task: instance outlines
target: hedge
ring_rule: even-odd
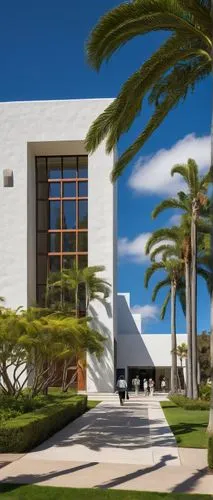
[[[213,435],[211,435],[210,437],[209,435],[208,444],[208,463],[209,469],[213,471]]]
[[[87,396],[72,396],[67,398],[63,398],[55,403],[30,413],[23,414],[4,423],[0,428],[0,452],[7,453],[13,452],[22,453],[30,450],[34,447],[42,442],[61,429],[70,422],[85,412],[87,407]]]
[[[192,400],[182,395],[176,394],[174,394],[169,396],[169,399],[177,405],[185,409],[186,410],[209,410],[210,405],[209,401],[201,400]]]

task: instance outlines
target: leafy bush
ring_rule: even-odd
[[[213,470],[213,436],[212,434],[209,438],[208,443],[208,465],[211,470]]]
[[[55,398],[47,406],[29,413],[25,413],[9,420],[0,426],[0,452],[12,452],[21,453],[28,451],[48,438],[53,434],[82,414],[83,414],[87,406],[87,398],[84,396],[67,396]]]
[[[31,412],[36,409],[40,408],[45,404],[38,398],[33,399],[31,398],[22,396],[21,398],[17,399],[14,397],[6,395],[0,395],[0,426],[4,422],[12,418],[14,418],[24,413]]]
[[[187,410],[209,410],[209,406],[210,406],[209,402],[204,400],[192,400],[182,395],[176,394],[174,394],[170,396],[170,400],[178,406],[179,406]]]
[[[211,393],[211,386],[209,385],[201,385],[200,388],[199,392],[201,400],[210,401]]]

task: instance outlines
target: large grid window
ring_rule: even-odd
[[[37,234],[37,303],[42,304],[44,300],[45,288],[48,273],[54,271],[59,271],[65,268],[71,268],[75,262],[78,267],[84,268],[88,263],[88,156],[52,156],[50,157],[36,157],[36,162]]]

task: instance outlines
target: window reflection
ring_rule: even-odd
[[[78,204],[78,208],[79,224],[78,223],[79,228],[87,228],[88,224],[88,204],[87,200],[79,200]]]
[[[63,229],[75,229],[76,227],[76,203],[73,199],[73,201],[63,201]]]
[[[49,229],[60,229],[61,224],[60,215],[61,215],[60,210],[60,201],[50,201],[49,206]]]

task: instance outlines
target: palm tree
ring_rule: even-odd
[[[212,33],[211,0],[135,0],[130,3],[123,2],[103,16],[93,30],[87,44],[87,55],[89,63],[94,69],[98,70],[103,62],[108,60],[119,48],[136,36],[163,30],[169,32],[168,38],[152,56],[124,83],[117,97],[95,121],[90,128],[86,140],[87,151],[93,152],[106,137],[106,151],[110,153],[123,133],[128,131],[134,120],[141,111],[144,99],[148,97],[150,104],[154,106],[153,114],[144,128],[136,139],[117,161],[113,170],[112,176],[114,180],[120,175],[128,163],[142,147],[147,140],[160,125],[171,109],[175,107],[200,80],[207,77],[212,71]]]
[[[189,317],[189,308],[191,308],[191,342],[189,341],[188,350],[189,370],[190,368],[190,359],[192,359],[192,386],[193,398],[197,399],[198,395],[197,374],[197,229],[200,216],[210,214],[206,208],[208,204],[207,191],[210,180],[210,172],[202,177],[199,176],[198,167],[194,160],[189,159],[186,165],[177,165],[172,168],[171,175],[178,173],[186,183],[187,187],[187,194],[183,192],[178,193],[177,197],[168,199],[161,202],[154,210],[152,214],[154,218],[165,209],[173,208],[182,210],[189,217],[191,229],[189,237],[183,240],[187,242],[186,249],[188,253],[188,262],[185,261],[185,273],[186,287],[188,292],[191,284],[190,307],[188,301],[187,312],[187,331],[190,332]],[[209,231],[209,227],[206,228],[201,219],[200,226],[200,231],[202,225],[202,232]],[[190,340],[190,334],[188,339]],[[188,300],[189,302],[189,293]]]
[[[167,294],[161,309],[161,319],[164,318],[169,301],[171,302],[171,341],[172,347],[171,352],[172,356],[171,377],[171,389],[172,393],[177,392],[178,386],[177,368],[176,341],[176,301],[177,295],[180,291],[183,286],[182,277],[182,273],[183,265],[182,260],[173,258],[169,260],[162,260],[159,262],[155,262],[147,268],[145,275],[144,281],[145,287],[147,287],[152,276],[156,271],[160,270],[164,270],[166,273],[166,277],[162,280],[157,283],[153,291],[152,296],[152,300],[155,300],[159,291],[166,286],[170,288]],[[179,294],[181,300],[182,302],[182,293]]]
[[[184,262],[185,288],[186,325],[188,349],[187,378],[187,396],[192,399],[192,359],[191,336],[191,288],[190,277],[191,255],[191,245],[189,224],[186,218],[182,218],[182,223],[181,227],[175,226],[171,228],[166,228],[160,229],[154,232],[153,233],[147,242],[146,247],[146,253],[150,253],[151,259],[154,259],[163,252],[170,256],[175,254],[181,256]]]

